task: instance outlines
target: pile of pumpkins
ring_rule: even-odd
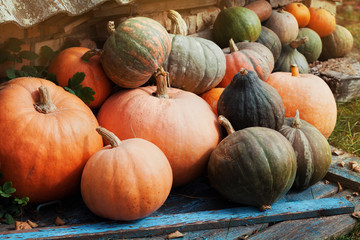
[[[171,35],[157,21],[144,17],[135,17],[125,20],[114,30],[100,51],[79,47],[64,49],[50,64],[49,71],[57,75],[59,86],[45,79],[25,77],[12,80],[0,85],[0,170],[3,174],[1,181],[12,181],[18,196],[28,196],[34,204],[63,198],[80,191],[85,203],[92,212],[101,217],[118,220],[134,220],[148,216],[162,206],[172,189],[187,184],[205,174],[213,187],[229,200],[258,207],[263,210],[267,209],[291,188],[305,189],[322,179],[330,166],[331,152],[327,139],[335,127],[337,113],[335,99],[330,89],[323,80],[313,75],[299,72],[301,63],[291,59],[289,69],[274,72],[274,67],[280,69],[276,62],[289,52],[295,39],[306,35],[312,44],[312,36],[320,33],[325,47],[325,38],[339,39],[335,25],[332,32],[321,33],[328,27],[319,25],[336,24],[323,18],[331,16],[322,9],[310,10],[310,24],[300,23],[303,6],[287,6],[288,11],[272,10],[268,2],[261,0],[245,7],[233,7],[222,10],[215,21],[213,32],[215,41],[188,36],[185,22],[175,10],[168,13],[173,25]],[[87,105],[63,88],[75,72],[85,72],[85,79],[82,84],[95,90],[94,101]],[[303,56],[314,60],[315,51],[306,45]]]

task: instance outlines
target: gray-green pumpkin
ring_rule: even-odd
[[[318,59],[322,51],[322,42],[320,36],[313,30],[309,28],[300,28],[299,31],[298,38],[308,37],[309,40],[303,44],[302,44],[298,47],[297,48],[298,51],[304,55],[308,63],[312,63]]]
[[[275,32],[268,28],[264,26],[261,27],[261,32],[259,38],[255,41],[262,44],[268,48],[272,53],[275,61],[278,59],[281,53],[282,45],[280,40],[278,36]]]

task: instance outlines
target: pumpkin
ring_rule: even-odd
[[[210,153],[216,146],[221,138],[221,129],[217,121],[217,116],[212,110],[208,103],[199,96],[193,93],[179,89],[167,87],[166,74],[161,68],[155,76],[157,81],[157,86],[149,86],[128,90],[122,90],[109,97],[101,107],[97,116],[100,125],[112,132],[122,139],[126,139],[136,137],[145,139],[155,144],[164,152],[170,163],[173,171],[173,183],[174,187],[180,186],[188,183],[203,174],[207,164]]]
[[[232,124],[235,130],[239,130],[248,127],[258,126],[271,128],[279,131],[283,123],[285,114],[284,105],[280,96],[274,88],[265,82],[259,79],[256,74],[252,71],[242,68],[234,77],[230,84],[228,85],[220,96],[217,107],[218,114],[227,118]]]
[[[83,171],[81,181],[81,191],[82,197],[87,207],[96,215],[109,219],[127,221],[141,219],[151,214],[161,207],[169,195],[172,185],[172,172],[171,167],[165,155],[157,146],[150,142],[140,138],[134,138],[121,141],[111,132],[99,126],[96,130],[111,144],[106,146],[92,155],[86,164]]]
[[[217,116],[217,106],[218,100],[220,96],[224,90],[225,88],[220,87],[216,87],[200,95],[211,107],[213,111]]]
[[[281,42],[278,36],[270,29],[264,26],[262,26],[261,29],[261,33],[259,37],[256,41],[256,42],[260,43],[268,48],[272,53],[275,61],[279,58],[281,52],[282,46]]]
[[[249,70],[255,71],[259,78],[265,81],[271,73],[274,67],[274,59],[272,54],[270,50],[262,44],[254,42],[240,42],[236,44],[231,38],[229,43],[230,47],[222,50],[225,54],[226,62],[226,69],[225,74],[222,80],[217,87],[226,87],[232,80],[234,76],[241,68],[245,68]]]
[[[255,1],[250,3],[244,6],[244,7],[249,9],[255,12],[257,15],[260,21],[262,22],[268,19],[270,16],[272,12],[272,7],[270,3],[268,1],[264,0],[257,0]]]
[[[110,79],[119,86],[125,88],[135,88],[140,86],[147,82],[150,78],[169,56],[171,48],[171,42],[169,34],[163,26],[155,20],[145,17],[133,17],[124,21],[117,27],[106,41],[103,47],[103,53],[101,56],[101,62],[105,72]]]
[[[290,69],[292,64],[296,64],[298,68],[300,73],[308,73],[309,71],[309,66],[305,56],[298,51],[297,48],[308,41],[308,37],[305,37],[294,40],[288,44],[283,45],[282,48],[281,54],[277,61],[275,63],[274,72],[289,72],[292,70]]]
[[[309,23],[307,27],[317,32],[320,37],[325,37],[329,35],[335,30],[336,24],[336,20],[335,16],[331,14],[328,10],[321,8],[311,7],[309,8],[310,14],[310,19]]]
[[[300,74],[296,65],[291,65],[291,73],[285,72],[275,72],[271,74],[267,82],[277,90],[283,101],[285,108],[285,117],[294,117],[297,109],[302,115],[302,119],[315,127],[327,138],[330,136],[335,127],[337,116],[337,110],[335,98],[331,90],[324,80],[312,74]]]
[[[299,118],[299,111],[297,110],[294,118],[286,118],[283,126],[280,130],[280,133],[284,135],[291,143],[295,151],[297,162],[297,171],[293,187],[297,189],[305,189],[313,185],[325,177],[326,173],[327,173],[331,163],[331,149],[327,140],[316,127]]]
[[[338,58],[343,57],[351,51],[353,46],[353,37],[350,31],[344,27],[339,25],[336,25],[335,30],[328,36],[321,38],[322,44],[323,44],[323,48],[320,57],[321,60],[327,60],[331,58]]]
[[[287,193],[293,184],[296,173],[296,160],[295,153],[289,141],[277,131],[269,128],[259,127],[251,127],[236,131],[229,127],[230,123],[219,115],[219,121],[225,126],[228,131],[229,135],[223,139],[211,154],[208,166],[208,176],[211,186],[215,189],[227,199],[238,203],[255,206],[263,210],[269,209],[273,203],[274,203]]]
[[[86,87],[89,87],[93,89],[95,93],[94,96],[94,100],[90,102],[89,107],[95,109],[99,107],[111,93],[112,89],[112,83],[105,74],[101,65],[100,59],[101,51],[97,49],[91,49],[83,47],[72,47],[63,50],[53,59],[49,66],[48,72],[56,75],[58,84],[63,87],[67,86],[69,79],[71,79],[75,73],[80,72],[85,72],[85,77],[81,84]]]
[[[172,21],[173,26],[176,30],[175,35],[171,33],[172,47],[168,60],[163,63],[164,69],[169,72],[170,83],[172,87],[178,88],[198,94],[204,93],[219,84],[225,74],[226,64],[226,60],[221,48],[212,41],[203,38],[186,36],[187,30],[186,23],[180,24],[184,21],[179,13],[173,10],[171,10],[168,15]]]
[[[310,12],[308,8],[305,4],[298,2],[292,2],[294,3],[290,3],[285,6],[284,10],[292,14],[296,19],[300,28],[307,26],[310,20]]]
[[[0,138],[2,142],[0,149],[1,166],[0,171],[3,175],[1,182],[11,181],[16,189],[16,196],[29,197],[31,202],[40,203],[60,199],[75,193],[80,190],[81,173],[86,162],[91,155],[103,147],[102,137],[95,131],[98,123],[90,108],[77,97],[51,82],[40,78],[25,77],[12,80],[0,85],[0,123]]]
[[[302,38],[307,37],[308,39],[309,40],[302,44],[296,48],[301,54],[303,54],[306,59],[308,63],[312,63],[316,61],[319,57],[322,51],[322,42],[320,37],[316,32],[309,28],[300,28],[299,31],[298,38]]]
[[[253,42],[259,37],[261,30],[261,23],[258,17],[255,12],[247,8],[241,7],[232,7],[221,10],[215,20],[212,31],[214,40],[221,48],[227,47],[230,39],[232,38],[236,42],[244,41],[247,40]]]
[[[273,31],[277,34],[282,44],[286,44],[296,39],[298,32],[299,27],[296,19],[292,14],[282,9],[278,9],[280,10],[273,10],[271,15],[268,20],[267,20],[262,24],[267,27]]]

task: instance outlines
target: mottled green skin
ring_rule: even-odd
[[[296,173],[296,158],[295,153],[289,141],[278,132],[272,129],[260,127],[252,127],[234,132],[222,140],[210,156],[208,167],[208,175],[211,185],[226,198],[235,202],[258,207],[265,205],[271,205],[287,193],[293,184]]]
[[[285,110],[283,102],[279,94],[272,86],[261,80],[258,77],[253,71],[248,71],[247,75],[236,74],[233,79],[220,96],[218,102],[217,108],[218,114],[226,117],[231,123],[235,130],[239,130],[248,127],[258,126],[271,128],[277,130],[278,130],[282,127],[285,117]]]
[[[275,63],[274,72],[291,72],[290,65],[294,64],[298,65],[299,73],[309,73],[309,66],[307,61],[304,55],[300,53],[297,49],[292,48],[289,44],[285,44],[287,45],[283,45],[281,54],[277,61]]]
[[[289,140],[295,150],[297,161],[297,172],[293,187],[297,189],[305,189],[313,185],[325,177],[331,163],[331,149],[327,140],[317,128],[303,120],[300,120],[301,124],[300,128],[291,127],[291,124],[294,120],[294,118],[286,118],[283,126],[280,132],[282,134]]]
[[[299,31],[297,39],[298,38],[308,37],[309,40],[305,43],[301,45],[297,48],[298,51],[304,55],[308,63],[312,63],[318,59],[322,51],[322,42],[320,36],[313,30],[309,28],[300,28]]]
[[[107,76],[115,83],[121,87],[130,88],[135,88],[140,86],[149,80],[149,79],[163,63],[167,59],[171,49],[170,37],[165,28],[159,23],[152,19],[144,17],[135,17],[126,20],[119,25],[116,30],[106,41],[103,48],[104,51],[101,57],[102,65]]]
[[[215,21],[213,27],[213,33],[214,41],[222,48],[228,47],[230,38],[234,38],[233,39],[235,43],[247,40],[252,42],[257,40],[260,34],[261,30],[261,23],[258,17],[255,12],[249,9],[242,7],[231,7],[225,9],[220,12]]]

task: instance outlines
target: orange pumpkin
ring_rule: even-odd
[[[121,141],[112,133],[100,127],[96,129],[110,144],[97,152],[89,159],[84,168],[81,180],[81,191],[83,199],[88,208],[95,214],[108,219],[129,221],[146,217],[161,207],[169,195],[172,185],[172,172],[171,167],[164,153],[155,145],[150,142],[140,138],[134,138]]]
[[[285,108],[285,117],[295,117],[297,108],[302,114],[302,120],[306,121],[315,127],[327,138],[330,136],[335,127],[337,116],[337,110],[335,98],[329,86],[320,78],[311,74],[300,74],[296,65],[291,65],[291,73],[285,72],[276,72],[271,74],[267,82],[277,90],[283,101]]]
[[[259,18],[261,22],[265,21],[266,20],[271,16],[272,12],[272,7],[270,3],[268,1],[264,0],[257,0],[253,2],[252,2],[245,6],[245,8],[247,8],[255,12]]]
[[[310,12],[307,6],[302,3],[297,2],[293,2],[286,5],[284,9],[288,12],[290,12],[296,19],[298,23],[299,27],[303,27],[307,26],[310,20]]]
[[[200,95],[211,107],[213,111],[216,115],[218,115],[217,110],[217,103],[220,96],[224,90],[226,88],[217,87],[216,88],[212,88],[212,89]]]
[[[336,20],[335,16],[331,14],[328,10],[321,8],[311,7],[309,8],[310,14],[310,19],[309,23],[307,27],[317,32],[320,37],[325,37],[329,35],[335,30],[336,24]]]
[[[90,102],[89,107],[94,109],[100,107],[105,100],[111,93],[112,83],[105,74],[102,68],[100,60],[100,56],[101,52],[95,49],[91,51],[89,48],[81,47],[72,47],[66,49],[62,51],[54,58],[49,67],[49,72],[55,74],[57,77],[58,84],[63,87],[68,86],[68,80],[73,77],[76,72],[85,72],[85,78],[81,84],[86,87],[90,87],[95,91],[94,100]]]
[[[0,86],[0,137],[1,141],[0,152],[1,165],[0,172],[3,173],[2,182],[11,181],[16,189],[16,196],[28,196],[31,202],[45,202],[62,198],[79,191],[81,175],[84,165],[91,155],[103,147],[102,137],[95,131],[98,123],[90,108],[83,103],[79,98],[47,80],[37,78],[25,77],[11,80]]]
[[[221,138],[221,129],[216,116],[209,105],[200,97],[194,93],[175,88],[167,88],[166,72],[159,70],[157,74],[157,87],[151,86],[142,87],[134,89],[124,89],[110,96],[101,107],[97,116],[100,125],[112,132],[121,139],[125,139],[137,137],[145,139],[157,145],[166,155],[171,165],[173,172],[174,186],[179,186],[188,183],[201,175],[204,171],[206,167],[210,153],[217,145]]]

